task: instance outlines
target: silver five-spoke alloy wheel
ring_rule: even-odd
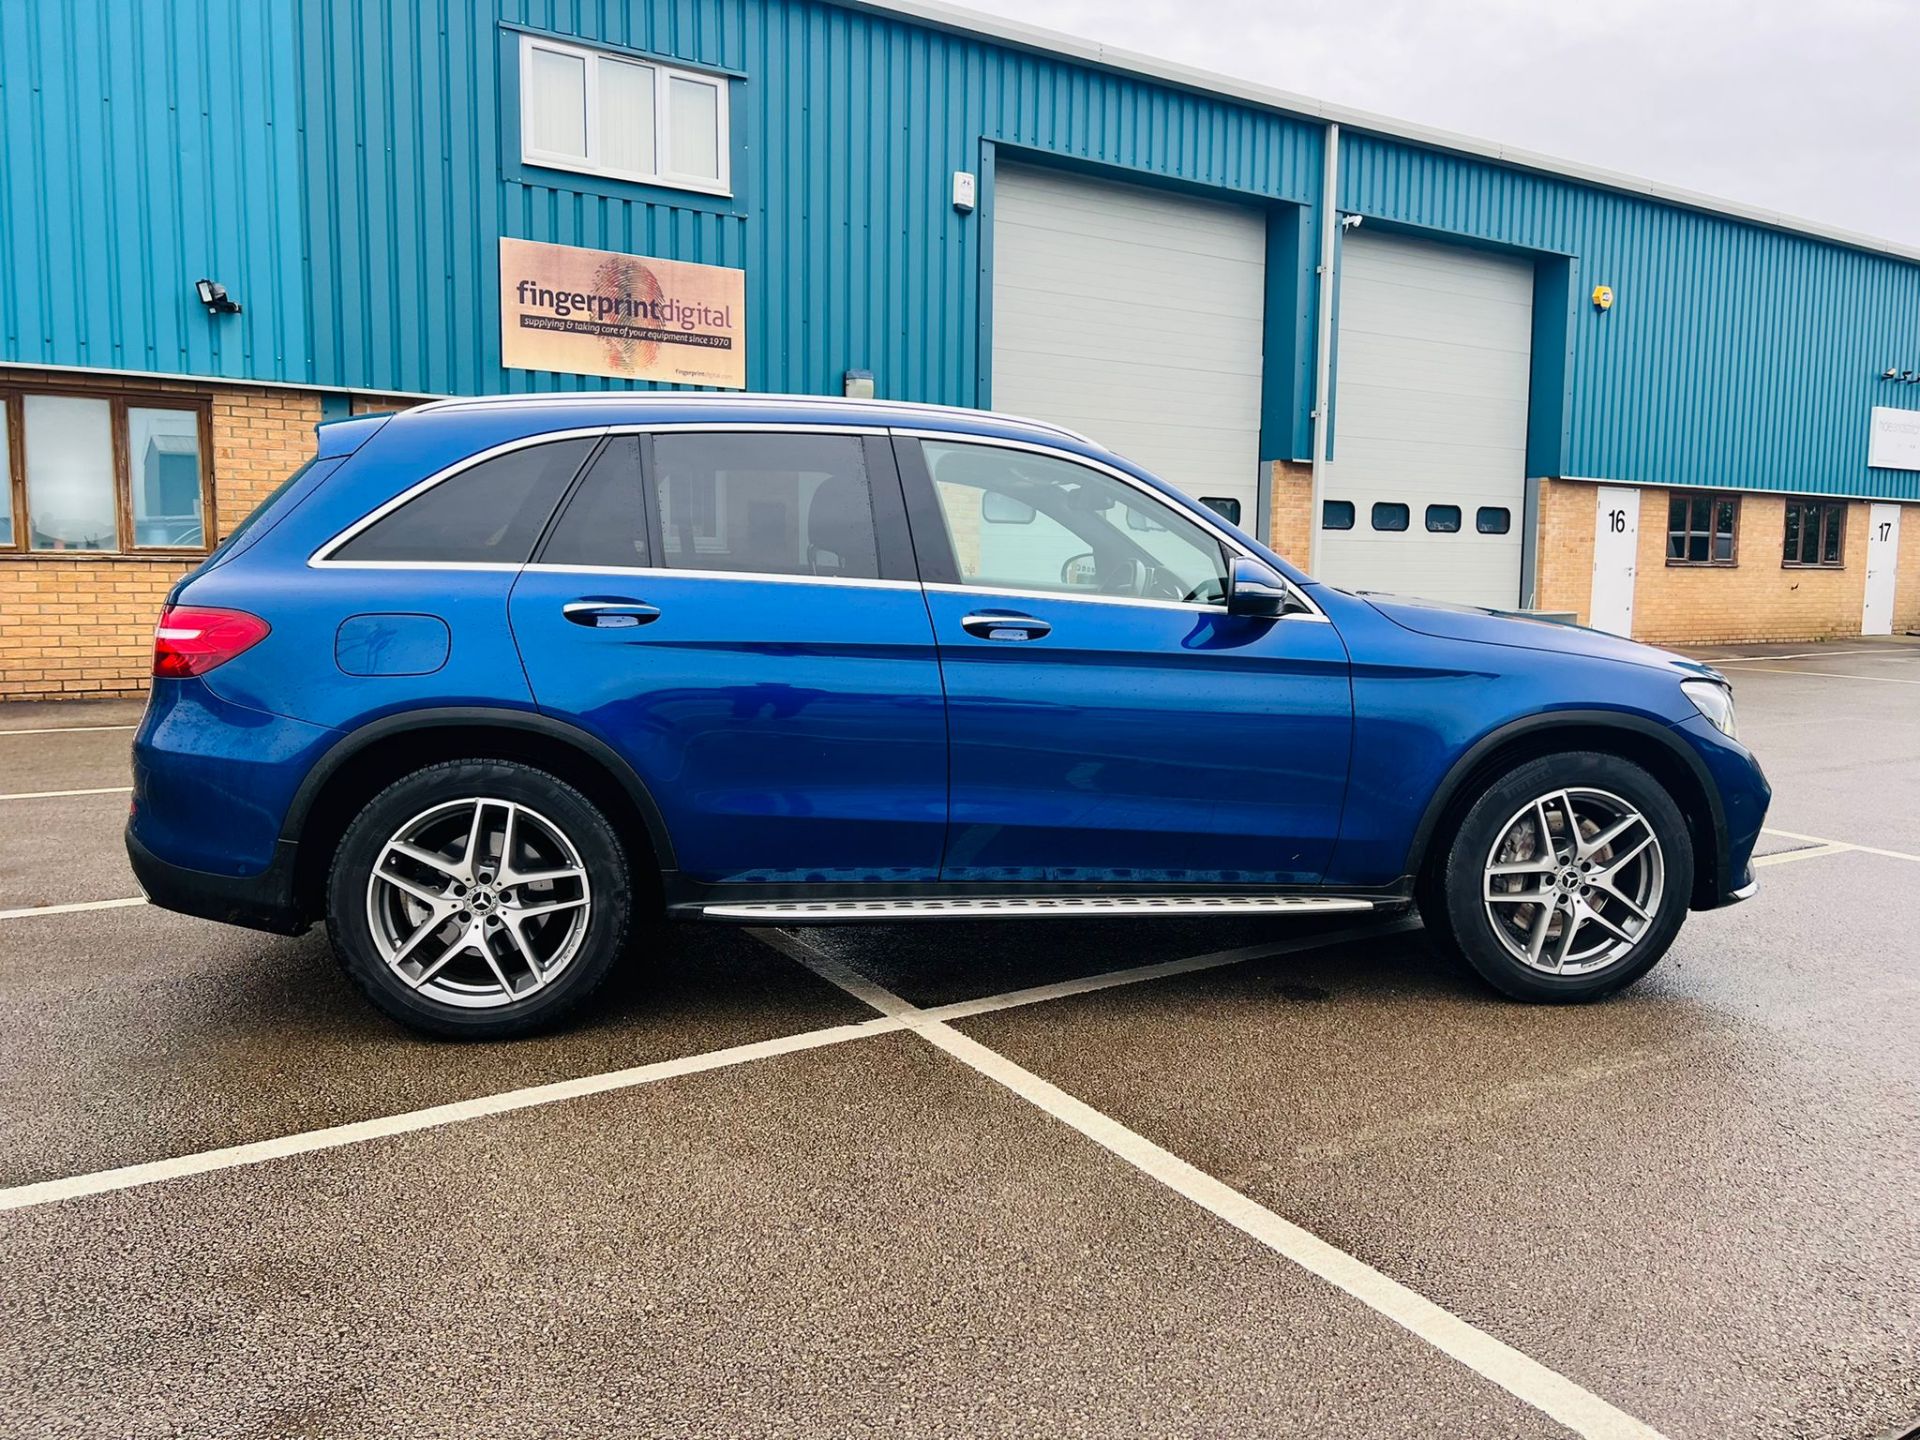
[[[401,825],[381,848],[368,882],[366,902],[370,931],[385,963],[407,987],[438,1002],[471,1009],[500,1008],[541,990],[557,979],[580,950],[593,908],[587,873],[575,845],[553,821],[523,804],[498,798],[470,798],[438,804]]]
[[[1568,788],[1542,795],[1513,815],[1500,830],[1485,863],[1483,892],[1487,915],[1500,942],[1517,960],[1533,969],[1555,975],[1586,975],[1623,961],[1652,927],[1664,894],[1665,860],[1657,835],[1645,817],[1620,796],[1596,788]]]

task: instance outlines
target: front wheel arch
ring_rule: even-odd
[[[1548,754],[1585,751],[1612,754],[1642,766],[1668,789],[1686,820],[1695,858],[1691,908],[1709,908],[1717,903],[1728,844],[1724,814],[1704,765],[1667,726],[1642,717],[1607,711],[1559,711],[1511,722],[1482,737],[1451,767],[1427,805],[1411,846],[1405,873],[1413,877],[1417,894],[1427,889],[1466,813],[1486,787],[1518,766]]]

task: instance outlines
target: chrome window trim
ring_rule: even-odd
[[[535,562],[522,566],[505,567],[532,573],[635,576],[672,579],[719,580],[800,584],[858,588],[918,591],[923,587],[916,581],[875,578],[820,576],[750,571],[695,569],[642,566],[592,566]]]
[[[850,425],[797,426],[778,422],[718,422],[676,421],[651,424],[600,425],[542,432],[508,441],[455,461],[395,496],[318,547],[307,560],[309,568],[460,570],[518,570],[526,567],[517,562],[380,561],[332,560],[333,553],[380,519],[420,495],[483,462],[518,449],[561,440],[647,433],[699,432],[704,433],[769,432],[802,435],[836,434],[864,436],[888,436],[886,427]]]
[[[893,431],[900,437],[1021,450],[1096,470],[1132,487],[1153,501],[1177,510],[1212,535],[1232,554],[1265,565],[1266,561],[1246,549],[1231,533],[1223,529],[1196,500],[1191,510],[1174,505],[1169,497],[1144,481],[1098,459],[1037,442],[956,432],[914,429]],[[1071,591],[1035,591],[935,583],[924,586],[927,590],[976,594],[988,593],[1033,598],[1076,600],[1170,608],[1225,614],[1225,604],[1206,604],[1077,594]],[[1304,588],[1287,580],[1288,588],[1310,608],[1306,613],[1294,612],[1277,619],[1331,623]]]
[[[599,438],[607,434],[606,426],[593,426],[520,437],[465,456],[400,492],[323,543],[307,559],[308,568],[471,570],[519,570],[521,562],[379,561],[343,561],[331,559],[333,553],[387,515],[436,486],[490,459],[537,445],[570,439]]]

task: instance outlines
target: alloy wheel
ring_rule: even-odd
[[[381,848],[368,881],[366,902],[370,931],[385,963],[406,987],[441,1003],[475,1009],[503,1007],[550,986],[576,956],[587,931],[592,906],[589,879],[575,845],[553,821],[519,802],[484,797],[444,802],[414,817],[396,830]]]
[[[1643,814],[1620,796],[1595,788],[1567,788],[1542,795],[1514,814],[1498,833],[1484,866],[1483,895],[1487,916],[1499,941],[1515,959],[1535,970],[1554,975],[1586,975],[1623,961],[1652,928],[1664,894],[1665,859],[1657,834]]]

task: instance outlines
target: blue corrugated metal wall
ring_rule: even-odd
[[[497,242],[502,234],[746,268],[751,387],[833,392],[846,368],[872,369],[887,396],[973,404],[987,363],[980,251],[986,212],[962,218],[947,203],[950,171],[980,169],[990,152],[1053,156],[1141,179],[1221,188],[1290,218],[1269,313],[1269,410],[1267,452],[1300,455],[1307,425],[1314,221],[1323,145],[1319,124],[813,0],[50,0],[0,10],[0,359],[424,393],[599,387],[619,382],[501,370],[498,351]],[[1565,412],[1529,437],[1534,470],[1657,483],[1743,485],[1920,498],[1920,476],[1865,469],[1867,408],[1920,401],[1876,378],[1886,363],[1920,366],[1920,265],[1389,140],[1348,133],[1343,148],[1341,205],[1378,221],[1531,251],[1576,294],[1605,281],[1620,297],[1608,315],[1571,303]],[[525,168],[518,159],[515,26],[550,31],[733,71],[733,201]],[[248,308],[242,316],[210,320],[190,293],[201,273],[223,281]]]
[[[1581,297],[1599,283],[1615,288],[1615,305],[1604,313],[1583,302],[1576,304],[1571,337],[1571,399],[1564,453],[1555,467],[1530,454],[1535,472],[1662,484],[1765,488],[1920,499],[1920,475],[1866,468],[1869,414],[1872,405],[1913,406],[1913,389],[1880,380],[1889,362],[1920,368],[1920,265],[1625,195],[1372,137],[1351,136],[1342,145],[1341,208],[1414,227],[1574,259],[1571,283]]]
[[[304,239],[298,156],[299,69],[289,0],[179,0],[157,5],[119,0],[0,4],[0,359],[240,378],[311,379],[302,265]],[[212,320],[192,291],[203,275],[221,281],[247,307],[241,316]]]

